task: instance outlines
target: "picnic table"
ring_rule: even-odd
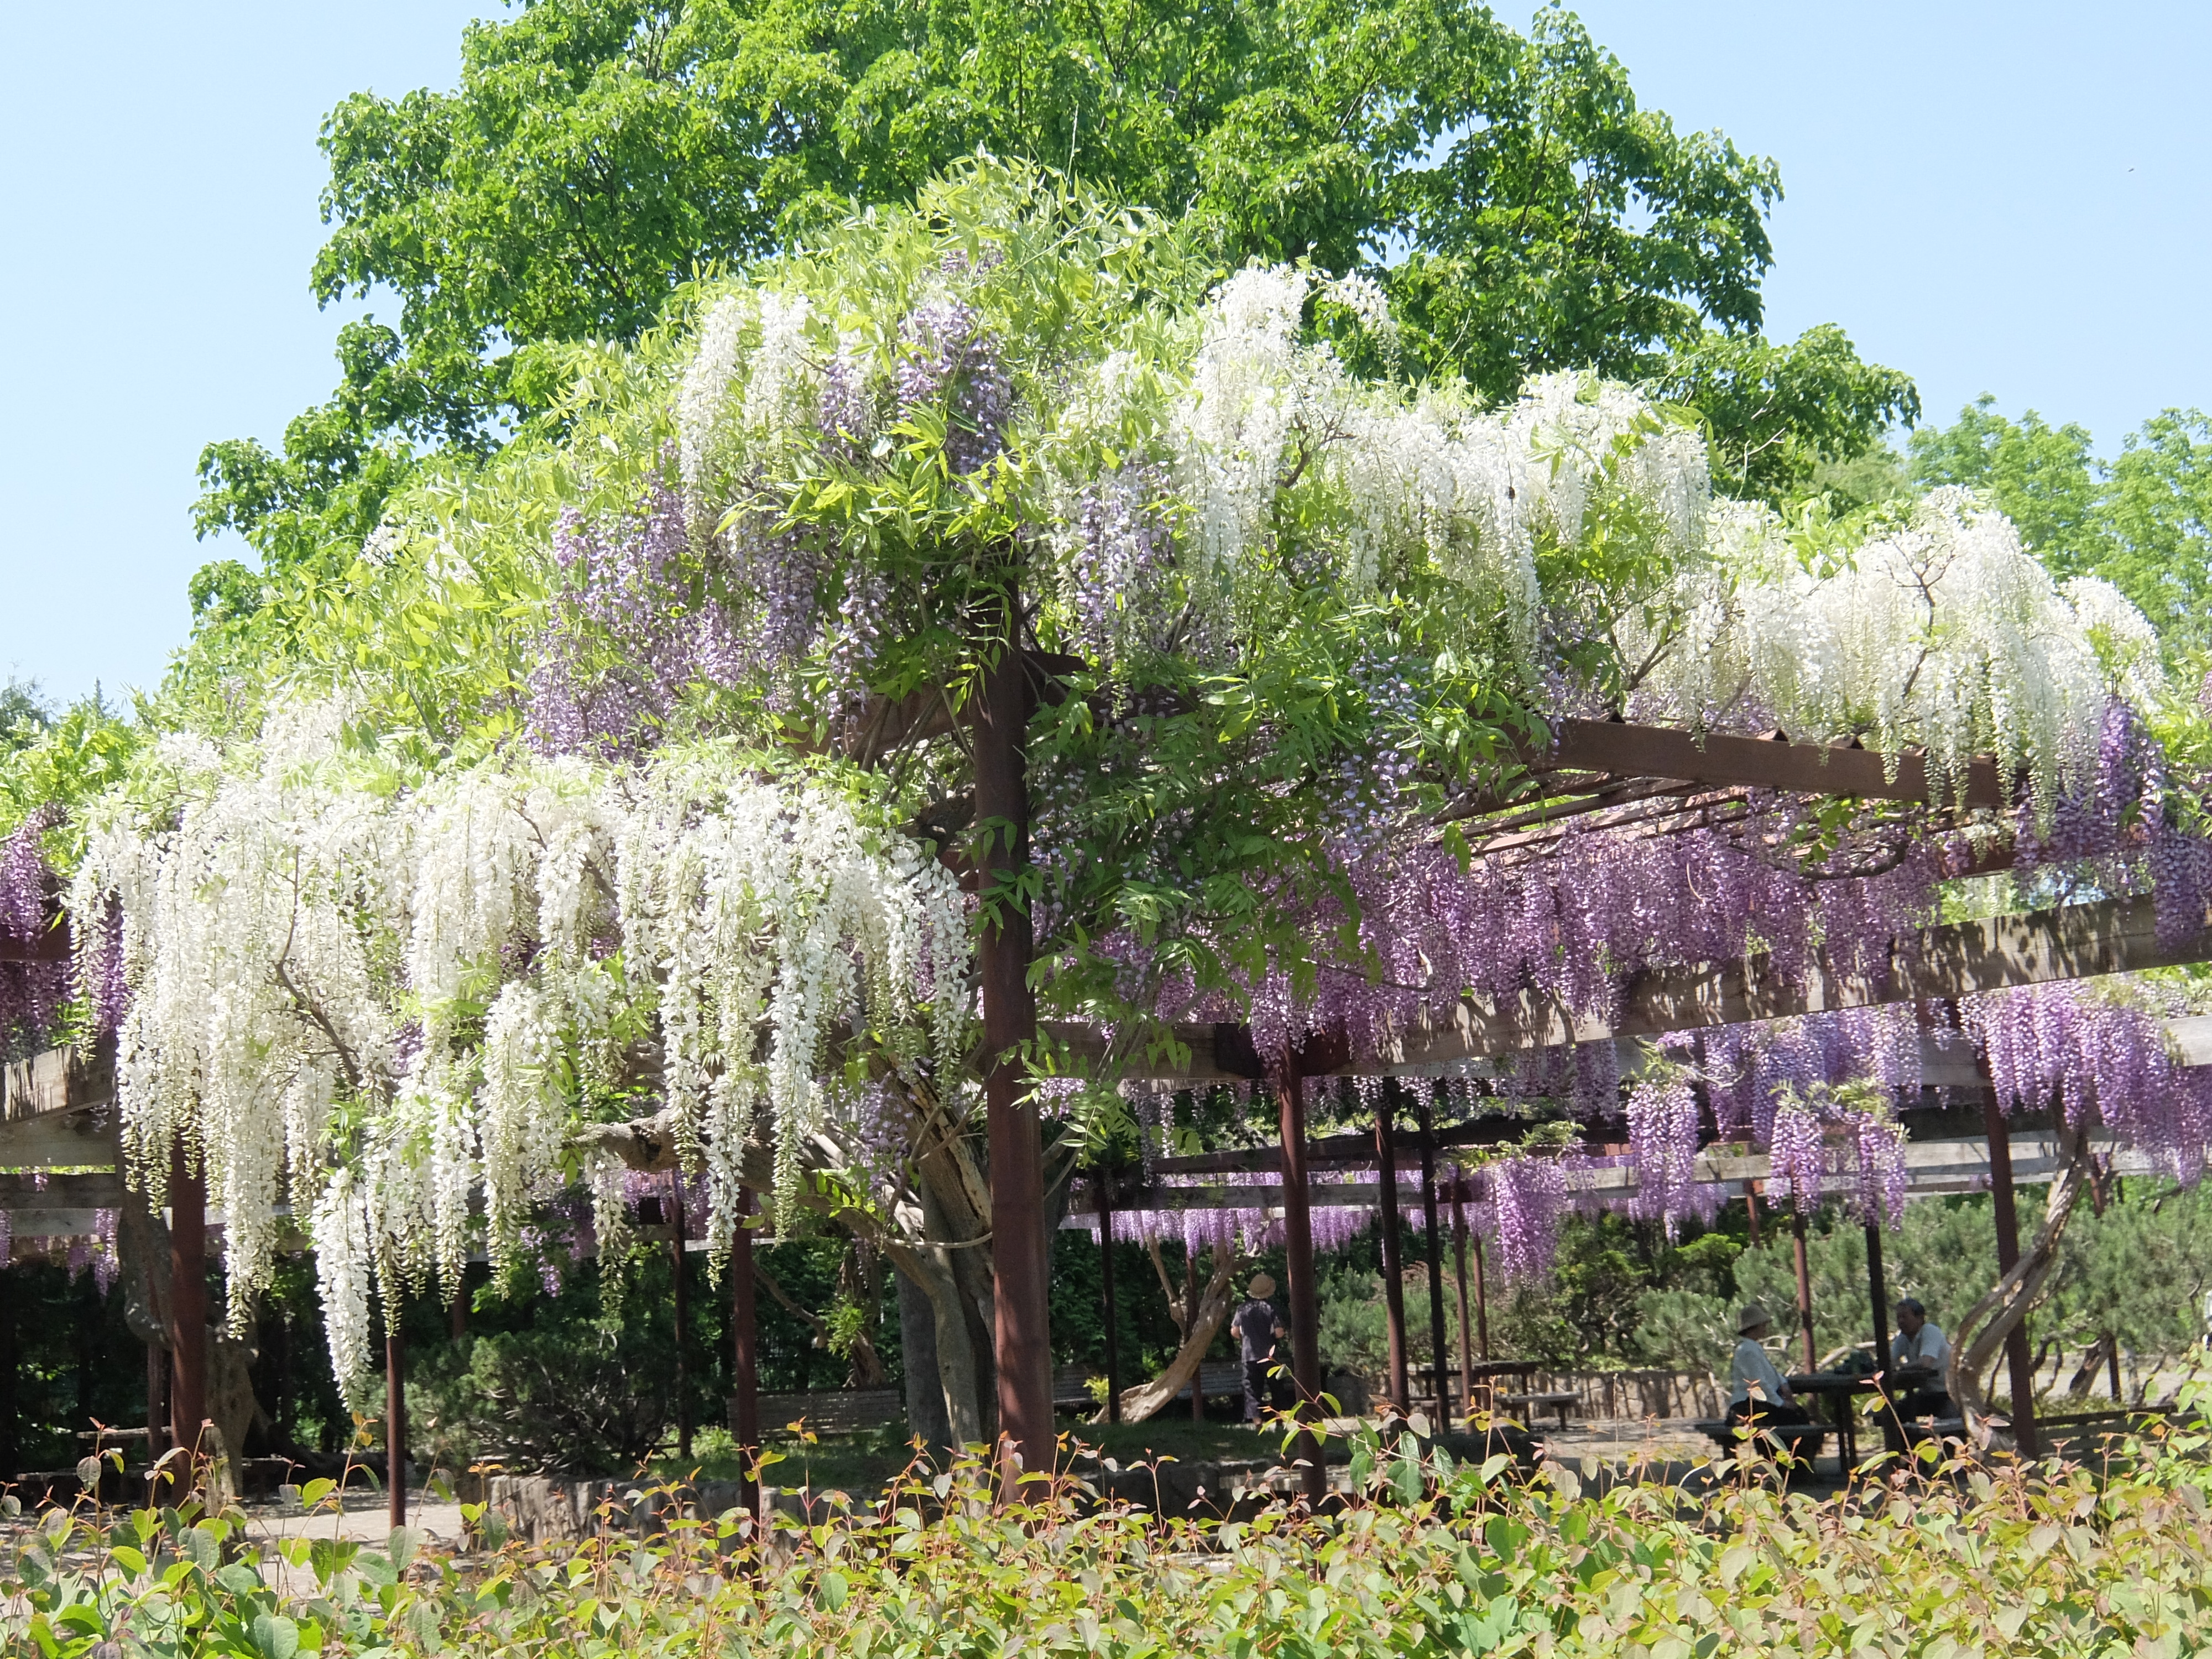
[[[1838,1437],[1839,1473],[1847,1473],[1856,1462],[1856,1417],[1850,1401],[1857,1395],[1877,1392],[1881,1386],[1877,1376],[1851,1372],[1824,1371],[1789,1376],[1786,1380],[1793,1394],[1825,1400],[1828,1406],[1830,1419]]]
[[[1425,1391],[1430,1396],[1442,1398],[1444,1388],[1464,1375],[1476,1386],[1476,1409],[1494,1409],[1494,1406],[1486,1406],[1483,1400],[1494,1393],[1492,1385],[1498,1380],[1527,1378],[1540,1369],[1540,1362],[1534,1360],[1482,1360],[1471,1364],[1463,1373],[1457,1365],[1446,1365],[1442,1385],[1437,1382],[1436,1368],[1432,1365],[1417,1365],[1412,1368],[1414,1376],[1427,1380],[1429,1386]]]
[[[1537,1392],[1507,1395],[1500,1397],[1501,1402],[1510,1408],[1516,1408],[1532,1413],[1541,1410],[1556,1410],[1562,1430],[1566,1429],[1568,1412],[1581,1401],[1579,1395],[1571,1391],[1559,1392]]]

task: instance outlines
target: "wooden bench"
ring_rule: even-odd
[[[1088,1413],[1096,1410],[1100,1402],[1091,1391],[1091,1384],[1096,1379],[1102,1379],[1102,1374],[1085,1365],[1074,1365],[1057,1369],[1054,1377],[1054,1407],[1055,1411]]]
[[[763,1437],[781,1435],[793,1421],[802,1423],[806,1430],[823,1436],[865,1433],[904,1419],[904,1394],[898,1389],[760,1395],[757,1401],[757,1421]],[[730,1401],[729,1420],[734,1433],[736,1426],[735,1402]]]
[[[1766,1423],[1756,1425],[1726,1419],[1697,1421],[1692,1426],[1715,1442],[1723,1451],[1731,1451],[1749,1436],[1786,1449],[1792,1456],[1809,1461],[1819,1455],[1827,1437],[1837,1431],[1833,1425],[1826,1423],[1784,1424]]]
[[[1498,1396],[1498,1401],[1510,1413],[1531,1413],[1537,1411],[1556,1411],[1561,1430],[1565,1430],[1569,1410],[1579,1404],[1580,1395],[1573,1392],[1544,1392],[1540,1393],[1510,1394]]]

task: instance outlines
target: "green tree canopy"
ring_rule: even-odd
[[[1716,134],[1680,135],[1663,113],[1638,107],[1625,70],[1567,13],[1547,9],[1524,37],[1469,0],[1235,0],[1194,8],[1129,0],[1084,8],[758,0],[536,0],[510,21],[471,25],[454,91],[346,98],[325,122],[329,240],[313,271],[321,300],[389,290],[400,302],[397,327],[365,319],[340,334],[341,387],[290,425],[280,453],[248,439],[211,444],[202,457],[198,531],[241,531],[268,564],[295,565],[333,545],[357,547],[420,447],[478,455],[559,403],[575,342],[635,339],[694,274],[779,251],[856,204],[902,202],[948,163],[979,149],[1041,161],[1109,196],[1190,220],[1218,268],[1301,256],[1333,272],[1370,264],[1391,290],[1407,369],[1509,398],[1529,374],[1571,366],[1635,380],[1666,368],[1694,395],[1711,389],[1720,451],[1751,455],[1750,488],[1777,495],[1817,456],[1846,459],[1917,407],[1903,377],[1863,365],[1838,331],[1780,349],[1756,339],[1778,170]],[[214,566],[194,587],[200,614],[231,615],[257,601],[252,572]]]
[[[1916,431],[1909,443],[1913,480],[1922,487],[1955,483],[1979,489],[2019,526],[2025,542],[2057,577],[2098,574],[2121,589],[2156,626],[2169,652],[2186,657],[2212,650],[2212,418],[2196,410],[2167,409],[2124,438],[2120,455],[2108,463],[2094,455],[2090,434],[2076,423],[2053,427],[2031,409],[2015,422],[1998,412],[1993,398],[1984,394],[1949,427]]]

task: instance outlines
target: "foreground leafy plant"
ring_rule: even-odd
[[[1037,1480],[1030,1506],[997,1508],[981,1465],[912,1473],[870,1514],[836,1504],[804,1518],[676,1520],[647,1540],[613,1532],[580,1545],[433,1560],[403,1528],[383,1552],[330,1540],[294,1540],[258,1556],[231,1519],[142,1511],[112,1527],[56,1515],[18,1549],[5,1652],[44,1659],[187,1654],[289,1659],[298,1653],[525,1650],[555,1659],[593,1659],[620,1649],[660,1654],[1211,1653],[1231,1654],[1622,1653],[1705,1656],[1725,1648],[1915,1654],[2185,1654],[2212,1644],[2203,1436],[2160,1425],[2100,1471],[2057,1462],[2030,1470],[1923,1463],[1822,1501],[1778,1492],[1753,1469],[1722,1471],[1710,1495],[1640,1479],[1593,1491],[1563,1465],[1524,1483],[1498,1458],[1478,1466],[1358,1446],[1364,1493],[1323,1519],[1279,1507],[1234,1523],[1172,1518],[1097,1502],[1077,1481]],[[471,1509],[480,1543],[497,1531]]]

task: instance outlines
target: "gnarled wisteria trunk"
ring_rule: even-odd
[[[945,1423],[953,1446],[989,1443],[995,1437],[998,1416],[993,1346],[996,1325],[992,1270],[986,1243],[992,1235],[991,1191],[960,1123],[945,1118],[937,1103],[913,1098],[915,1129],[908,1191],[872,1212],[837,1205],[809,1177],[799,1182],[799,1202],[869,1242],[923,1297],[928,1308]],[[632,1170],[659,1173],[678,1166],[676,1115],[665,1109],[650,1117],[589,1127],[574,1137],[577,1144],[618,1157]],[[849,1170],[860,1161],[854,1149],[826,1127],[800,1145],[806,1172]],[[774,1131],[763,1124],[745,1147],[740,1164],[748,1185],[764,1187],[774,1168]]]
[[[2051,1181],[2047,1194],[2044,1221],[2034,1241],[1996,1285],[1967,1310],[1955,1328],[1946,1386],[1966,1419],[1970,1437],[1979,1440],[1986,1434],[1981,1420],[1989,1414],[1983,1380],[1988,1368],[2014,1331],[2040,1302],[2058,1259],[2059,1243],[2070,1217],[2094,1176],[2094,1160],[2086,1125],[2062,1130],[2064,1162]],[[2014,1401],[2015,1414],[2021,1410],[2021,1401]]]
[[[1182,1328],[1182,1340],[1175,1355],[1159,1375],[1144,1383],[1123,1390],[1121,1398],[1121,1422],[1142,1422],[1158,1414],[1188,1385],[1195,1387],[1205,1356],[1231,1312],[1235,1278],[1245,1258],[1225,1244],[1214,1246],[1212,1267],[1203,1289],[1193,1298],[1196,1306],[1175,1309],[1176,1299],[1170,1291],[1168,1298]],[[1165,1270],[1160,1264],[1155,1241],[1154,1260],[1165,1286]],[[1104,1423],[1107,1414],[1103,1408],[1091,1419],[1094,1423]]]

